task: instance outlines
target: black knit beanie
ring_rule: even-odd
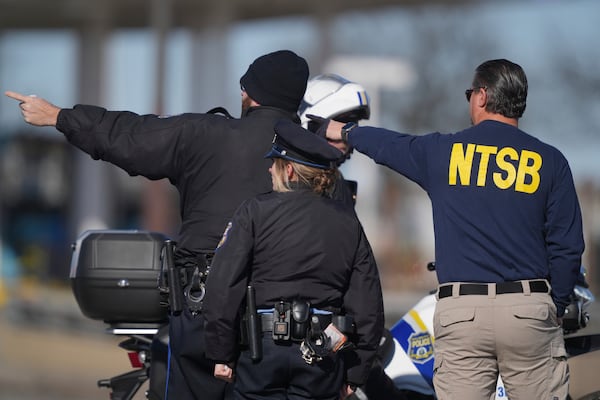
[[[243,88],[249,96],[261,105],[280,108],[292,112],[296,112],[305,93],[309,72],[308,64],[305,59],[288,50],[281,50],[258,57],[249,67],[246,73],[241,77],[240,82]]]

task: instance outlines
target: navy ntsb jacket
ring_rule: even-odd
[[[541,278],[549,279],[552,286],[552,294],[559,316],[563,314],[579,272],[584,245],[581,212],[570,169],[567,161],[560,151],[513,126],[496,121],[488,120],[454,134],[433,133],[421,136],[403,134],[380,128],[359,127],[351,131],[348,138],[351,145],[380,164],[385,165],[420,185],[428,194],[432,203],[435,236],[436,266],[439,283],[454,282],[499,282]]]

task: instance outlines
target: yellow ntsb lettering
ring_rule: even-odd
[[[477,186],[485,186],[486,179],[488,166],[491,153],[492,154],[497,154],[497,147],[491,146],[477,145],[476,152],[480,153],[481,157],[478,174],[477,181]]]
[[[464,151],[461,143],[455,143],[452,148],[449,171],[449,185],[456,185],[457,173],[460,175],[461,184],[468,186],[470,183],[471,168],[475,149],[475,144],[468,144],[466,152]]]
[[[523,150],[519,161],[519,165],[517,173],[516,191],[528,193],[534,193],[539,186],[540,180],[539,171],[542,165],[542,159],[539,154],[531,151]],[[527,176],[531,177],[531,183],[525,183]]]
[[[517,173],[515,168],[513,164],[507,161],[507,157],[510,160],[515,161],[519,159],[518,152],[514,149],[510,147],[505,147],[498,152],[496,158],[496,163],[500,169],[504,171],[507,177],[503,178],[503,173],[495,172],[493,175],[493,180],[496,186],[501,189],[507,189],[513,185],[515,181]]]
[[[542,158],[540,154],[527,150],[522,150],[520,154],[517,150],[511,147],[499,148],[495,146],[455,143],[451,150],[448,177],[449,185],[454,186],[459,184],[463,186],[470,186],[474,160],[476,153],[480,155],[477,170],[477,178],[476,185],[480,187],[486,186],[490,160],[494,160],[496,167],[502,172],[493,172],[492,177],[493,184],[500,189],[508,189],[514,186],[514,191],[532,194],[538,189],[540,182],[539,170],[542,166]]]

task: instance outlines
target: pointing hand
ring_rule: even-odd
[[[34,95],[24,95],[16,92],[6,91],[4,95],[19,101],[19,105],[25,122],[35,126],[55,126],[60,108],[52,104],[45,100]]]

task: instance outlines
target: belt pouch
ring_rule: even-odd
[[[291,307],[290,303],[281,301],[274,305],[273,318],[273,327],[272,332],[273,336],[273,340],[278,341],[286,341],[290,340],[291,326]]]
[[[300,341],[305,338],[308,327],[308,321],[310,314],[310,303],[303,301],[299,301],[295,300],[292,304],[292,330],[291,334],[292,340]]]

